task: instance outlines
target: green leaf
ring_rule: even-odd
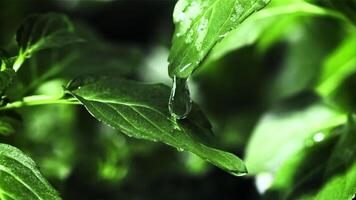
[[[342,0],[344,1],[338,0],[323,0],[325,1],[320,1],[325,4],[326,3],[328,7],[330,7],[342,13],[347,17],[356,25],[356,0]]]
[[[34,53],[41,50],[51,48],[60,47],[76,42],[83,41],[75,34],[75,30],[73,25],[70,21],[65,15],[53,13],[49,13],[47,14],[37,15],[37,14],[29,16],[24,22],[19,29],[16,34],[16,38],[19,48],[19,55],[14,67],[16,70],[22,64],[25,58],[29,57]]]
[[[323,140],[315,141],[289,158],[277,172],[273,184],[269,191],[278,191],[280,196],[289,197],[280,199],[301,199],[298,197],[307,195],[317,200],[351,199],[356,193],[356,178],[355,174],[356,170],[356,148],[354,144],[356,137],[356,126],[351,118],[348,124],[330,130]],[[268,193],[269,195],[274,193]]]
[[[226,171],[234,175],[242,175],[247,173],[246,169],[242,161],[234,155],[214,148],[209,147],[201,142],[200,138],[206,134],[211,134],[210,124],[195,104],[191,113],[188,119],[177,122],[171,118],[167,105],[169,97],[170,89],[162,84],[155,84],[149,85],[131,81],[103,77],[99,79],[90,78],[82,79],[76,79],[69,84],[68,89],[87,109],[94,117],[112,127],[121,131],[127,135],[132,137],[165,143],[176,148],[180,151],[185,150],[193,153],[208,161]]]
[[[16,119],[6,116],[0,116],[0,135],[8,136],[16,132],[14,125],[19,123],[18,122]]]
[[[295,25],[295,20],[298,17],[327,16],[333,14],[322,8],[303,1],[298,1],[294,2],[279,0],[273,1],[264,9],[249,18],[236,29],[232,31],[219,43],[213,48],[206,63],[208,63],[218,59],[231,52],[254,43],[259,39],[266,39],[266,35],[271,34],[272,30],[279,29],[273,32],[279,32],[272,37],[280,39],[281,33],[286,31],[288,25]],[[290,20],[294,20],[293,24]],[[267,37],[270,41],[272,39]],[[264,38],[261,38],[262,34]]]
[[[176,76],[180,78],[185,78],[190,76],[217,43],[231,31],[237,28],[239,24],[252,14],[261,9],[269,3],[269,0],[187,0],[180,0],[176,5],[173,16],[176,25],[176,29],[169,58],[169,74],[171,77]]]
[[[6,89],[10,86],[16,75],[15,71],[12,69],[6,69],[2,71],[0,71],[0,97]]]
[[[5,70],[6,68],[6,59],[8,56],[8,52],[2,49],[0,49],[0,71]]]
[[[77,162],[80,155],[76,141],[80,135],[76,129],[76,116],[75,107],[68,105],[44,105],[37,107],[31,107],[22,110],[21,114],[23,121],[22,132],[18,133],[25,142],[25,144],[32,144],[29,148],[23,149],[30,151],[44,175],[52,180],[64,180],[71,174],[72,170]],[[39,95],[43,95],[62,96],[64,81],[55,80],[43,84],[34,92]],[[77,132],[77,136],[73,137],[73,132]],[[53,113],[57,113],[54,116]],[[26,147],[29,145],[23,145]]]
[[[341,136],[332,153],[328,162],[325,173],[325,177],[332,177],[324,186],[318,194],[316,200],[333,199],[352,199],[352,196],[356,194],[356,148],[355,144],[356,138],[356,125],[352,116],[350,116],[348,125],[344,129],[341,134]]]
[[[314,104],[295,110],[288,108],[284,111],[274,110],[264,115],[255,129],[247,147],[246,160],[246,164],[251,174],[255,174],[263,172],[269,172],[277,170],[288,158],[304,148],[308,139],[319,133],[321,133],[326,129],[339,125],[345,122],[346,120],[344,115],[324,104],[320,103]]]
[[[356,37],[354,32],[352,32],[349,37],[345,38],[345,40],[341,43],[339,47],[335,49],[325,61],[322,68],[321,75],[319,82],[316,87],[316,91],[322,96],[327,97],[340,85],[343,80],[351,74],[355,72],[356,68]]]
[[[27,156],[18,149],[9,145],[5,144],[0,144],[0,199],[5,200],[57,200],[61,199],[58,194],[53,188],[40,173],[36,165],[32,159]]]
[[[51,13],[40,15],[32,15],[27,18],[17,32],[16,37],[17,42],[21,52],[25,53],[27,57],[28,56],[37,51],[44,49],[57,47],[61,47],[71,43],[81,41],[81,39],[76,36],[74,26],[66,16],[61,14]]]
[[[289,157],[275,173],[273,184],[265,196],[275,197],[268,199],[304,199],[308,196],[308,199],[314,199],[315,195],[321,187],[323,183],[327,181],[330,177],[323,177],[326,166],[331,153],[332,153],[336,143],[339,138],[339,133],[337,130],[339,127],[337,129],[331,128],[323,132],[324,136],[322,139],[315,136],[309,139],[306,143],[305,147]]]
[[[340,174],[338,174],[332,177],[325,185],[317,195],[315,199],[316,200],[324,200],[345,199],[350,199],[350,200],[354,198],[356,193],[356,162],[351,166],[350,166],[348,170]]]

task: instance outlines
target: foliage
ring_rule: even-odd
[[[5,33],[0,39],[0,200],[47,199],[218,199],[223,192],[229,195],[243,194],[243,199],[353,199],[356,193],[355,135],[356,131],[354,94],[356,61],[356,1],[278,0],[191,0],[165,1],[171,8],[175,30],[170,45],[170,26],[155,34],[154,47],[149,51],[142,33],[135,39],[133,31],[128,34],[135,42],[125,39],[121,42],[122,32],[137,30],[128,27],[115,32],[114,24],[132,26],[133,22],[123,22],[126,15],[140,12],[119,13],[120,22],[105,17],[104,22],[89,20],[97,12],[110,14],[110,8],[119,9],[128,5],[128,0],[109,3],[80,1],[49,1],[43,4],[46,11],[50,11],[53,5],[63,5],[57,12],[43,13],[39,5],[17,0],[12,4],[5,0],[0,6],[7,7],[9,12],[0,13],[0,30]],[[144,27],[143,16],[137,16],[143,27],[135,27],[143,31],[151,31],[153,26]],[[121,35],[116,42],[105,31],[105,26],[109,26],[109,32]],[[145,12],[160,13],[146,8],[149,3],[142,1]],[[172,80],[172,87],[155,82]],[[22,4],[28,6],[29,11],[19,9]],[[160,19],[167,19],[167,14],[161,14]],[[248,175],[246,179],[234,177]]]

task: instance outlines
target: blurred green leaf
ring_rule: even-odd
[[[5,116],[0,116],[0,135],[8,136],[14,133],[15,133],[16,129],[15,128],[15,124],[16,126],[19,122],[15,119],[9,116],[7,116],[3,115]]]
[[[49,14],[36,15],[32,15],[27,18],[23,23],[19,29],[16,35],[16,39],[21,53],[27,56],[31,56],[35,52],[44,49],[57,47],[61,47],[71,43],[81,41],[81,39],[77,37],[73,30],[75,30],[73,25],[70,21],[65,15],[53,13],[47,13]]]
[[[76,107],[68,105],[44,105],[42,106],[25,108],[21,110],[23,121],[23,128],[21,133],[15,135],[19,145],[24,145],[23,149],[31,153],[31,157],[35,159],[37,163],[40,167],[44,175],[52,180],[65,180],[69,175],[77,162],[79,155],[78,144],[79,136],[77,128],[76,111]],[[58,80],[43,83],[34,93],[38,96],[62,96],[64,81]]]
[[[317,134],[308,139],[305,146],[297,152],[289,156],[279,169],[274,174],[274,180],[272,185],[267,192],[267,199],[315,199],[315,194],[320,188],[323,182],[324,171],[327,165],[330,156],[339,137],[339,133],[338,129],[331,128],[323,131],[323,137],[318,138],[322,134]]]
[[[355,24],[356,24],[356,1],[354,0],[324,0],[320,2],[327,4],[327,6],[336,10],[342,13],[346,16]]]
[[[6,70],[6,59],[8,56],[8,52],[0,48],[0,71],[4,70],[5,68]]]
[[[0,98],[1,96],[6,89],[10,86],[16,75],[15,71],[12,69],[5,69],[1,71],[0,72]]]
[[[14,68],[16,71],[26,58],[30,57],[34,53],[41,50],[51,48],[60,47],[76,42],[83,41],[75,34],[75,30],[73,25],[70,21],[65,15],[53,13],[49,13],[47,14],[37,15],[37,14],[29,16],[23,23],[19,29],[16,34],[16,38],[19,48],[19,55],[14,65]]]
[[[289,158],[283,165],[283,167],[277,172],[274,183],[268,195],[277,195],[271,191],[279,191],[279,197],[285,197],[282,199],[299,199],[306,196],[319,200],[350,199],[356,194],[356,161],[355,157],[356,153],[356,148],[354,144],[356,134],[356,127],[351,117],[347,125],[333,129],[323,140],[317,141],[313,138],[314,142]]]
[[[119,134],[117,130],[112,129],[104,124],[100,124],[100,131],[97,139],[100,144],[100,150],[99,154],[96,158],[97,160],[96,164],[98,165],[97,175],[99,180],[103,180],[104,181],[113,183],[117,183],[126,177],[129,170],[129,166],[130,152],[128,145],[123,135]]]
[[[284,32],[287,28],[288,24],[283,23],[284,22],[288,21],[290,25],[290,20],[297,17],[306,16],[327,16],[332,14],[328,12],[329,11],[322,8],[306,2],[302,1],[287,1],[273,1],[264,9],[257,13],[253,15],[245,21],[236,29],[232,31],[219,43],[213,48],[206,62],[205,63],[207,64],[212,61],[216,60],[222,57],[232,51],[234,51],[243,47],[254,43],[260,39],[265,40],[266,36],[273,30],[277,27],[279,32]],[[273,37],[278,38],[281,34],[277,34]],[[283,24],[283,26],[279,26],[282,22]]]
[[[331,177],[329,181],[327,181],[322,189],[318,194],[316,200],[333,199],[351,199],[356,193],[356,147],[354,143],[356,140],[356,125],[352,116],[350,116],[348,125],[344,129],[338,142],[335,147],[333,152],[330,157],[329,161],[325,171],[325,177]]]
[[[350,199],[350,200],[354,198],[356,193],[356,163],[352,164],[354,165],[349,166],[349,169],[345,171],[330,178],[330,179],[316,196],[315,199],[318,200],[329,200],[342,199],[346,199],[344,200]]]
[[[274,172],[288,159],[306,146],[307,139],[318,133],[322,134],[324,130],[341,124],[346,121],[344,114],[333,109],[322,103],[314,104],[295,110],[288,108],[284,111],[273,110],[264,115],[255,129],[247,147],[246,160],[246,164],[251,174],[256,174],[262,172]]]
[[[69,80],[73,78],[84,74],[109,75],[124,77],[133,77],[138,70],[143,58],[142,52],[138,48],[132,47],[119,47],[108,44],[102,41],[98,41],[91,43],[82,43],[70,45],[60,49],[52,49],[40,52],[34,55],[29,61],[25,63],[21,73],[17,74],[26,85],[26,89],[25,93],[29,94],[46,81],[58,78],[65,78]]]
[[[355,72],[356,68],[356,33],[352,32],[328,57],[324,62],[321,72],[320,80],[316,87],[316,91],[322,96],[327,97],[337,88],[346,77]]]
[[[239,158],[232,154],[206,146],[199,141],[199,134],[207,134],[211,132],[209,124],[204,116],[195,104],[192,112],[187,120],[177,122],[171,118],[167,105],[169,97],[170,89],[165,86],[160,84],[150,85],[124,80],[103,77],[97,80],[93,78],[81,79],[75,79],[69,84],[68,89],[79,101],[81,101],[92,115],[101,121],[119,130],[132,137],[165,143],[176,148],[180,151],[189,151],[234,175],[241,175],[247,172],[243,163]]]
[[[33,160],[24,154],[18,149],[9,145],[5,144],[0,144],[0,198],[6,200],[45,200],[54,200],[61,199],[58,194],[40,173],[36,165]]]
[[[171,77],[176,76],[180,78],[188,78],[205,58],[214,46],[231,31],[237,28],[240,23],[242,22],[252,14],[266,6],[269,2],[269,0],[256,0],[252,1],[248,0],[239,1],[235,0],[201,0],[197,1],[189,0],[180,0],[176,5],[173,16],[176,25],[176,29],[170,54],[168,59],[169,63],[169,74]]]

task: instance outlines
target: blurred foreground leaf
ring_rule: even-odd
[[[273,185],[268,194],[276,198],[276,194],[283,199],[296,199],[308,197],[312,199],[321,200],[348,199],[352,199],[356,192],[356,161],[355,157],[356,153],[356,148],[353,143],[356,138],[356,127],[353,121],[350,119],[348,124],[332,130],[328,137],[323,140],[316,141],[310,146],[304,148],[292,156],[284,163],[282,168],[278,171]]]
[[[345,78],[356,71],[356,35],[353,31],[349,37],[345,38],[343,42],[335,49],[325,61],[322,69],[320,78],[319,83],[316,87],[316,91],[321,95],[325,97],[329,96],[342,82]]]
[[[114,128],[119,130],[132,137],[165,143],[176,148],[180,151],[184,150],[191,152],[234,175],[242,175],[247,173],[245,166],[241,160],[233,154],[212,148],[205,145],[199,141],[199,134],[211,134],[210,124],[195,104],[188,120],[176,121],[172,119],[169,113],[167,105],[170,91],[169,88],[161,84],[148,85],[125,80],[109,78],[101,78],[97,80],[90,78],[87,79],[75,79],[69,84],[68,89],[79,101],[83,103],[90,113],[96,118]]]
[[[251,45],[260,39],[265,40],[268,38],[270,40],[272,39],[265,35],[271,34],[273,29],[280,27],[279,25],[288,20],[290,20],[297,17],[305,16],[309,17],[316,16],[326,16],[331,15],[328,11],[322,8],[306,2],[301,1],[291,2],[287,2],[282,0],[277,0],[271,2],[267,7],[244,21],[239,27],[239,28],[232,31],[219,43],[213,48],[206,63],[216,60],[222,57],[230,52],[241,48],[247,45]],[[283,28],[279,28],[278,32],[280,33],[285,31],[287,28],[285,22]],[[275,34],[274,37],[280,37],[280,34]]]
[[[57,200],[61,199],[56,192],[52,187],[40,173],[34,161],[20,151],[16,148],[6,144],[0,144],[0,199],[5,200]]]
[[[328,164],[324,173],[325,177],[332,177],[326,183],[322,189],[317,196],[317,200],[332,199],[351,199],[356,193],[356,147],[354,143],[356,140],[356,125],[351,116],[350,117],[348,125],[344,128],[342,132],[339,140],[335,147],[333,152],[330,157]]]
[[[282,111],[272,111],[263,116],[255,129],[247,147],[246,164],[251,174],[256,174],[262,172],[274,172],[288,159],[296,153],[305,147],[307,139],[313,137],[313,135],[320,133],[324,130],[344,123],[346,119],[344,115],[323,104],[314,104],[302,109]]]

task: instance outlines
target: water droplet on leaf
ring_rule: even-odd
[[[180,152],[183,152],[185,150],[182,148],[178,148],[176,149]]]
[[[174,77],[173,80],[173,84],[170,97],[169,100],[169,106],[168,104],[170,114],[176,119],[182,119],[186,118],[189,114],[191,110],[192,105],[192,101],[190,97],[190,94],[189,89],[187,83],[187,78],[180,78]]]
[[[325,136],[322,132],[320,132],[318,133],[313,136],[313,140],[316,142],[320,142],[324,140]]]
[[[84,83],[83,79],[80,77],[76,78],[75,78],[69,82],[66,88],[71,91],[76,90],[81,88],[81,87]]]

